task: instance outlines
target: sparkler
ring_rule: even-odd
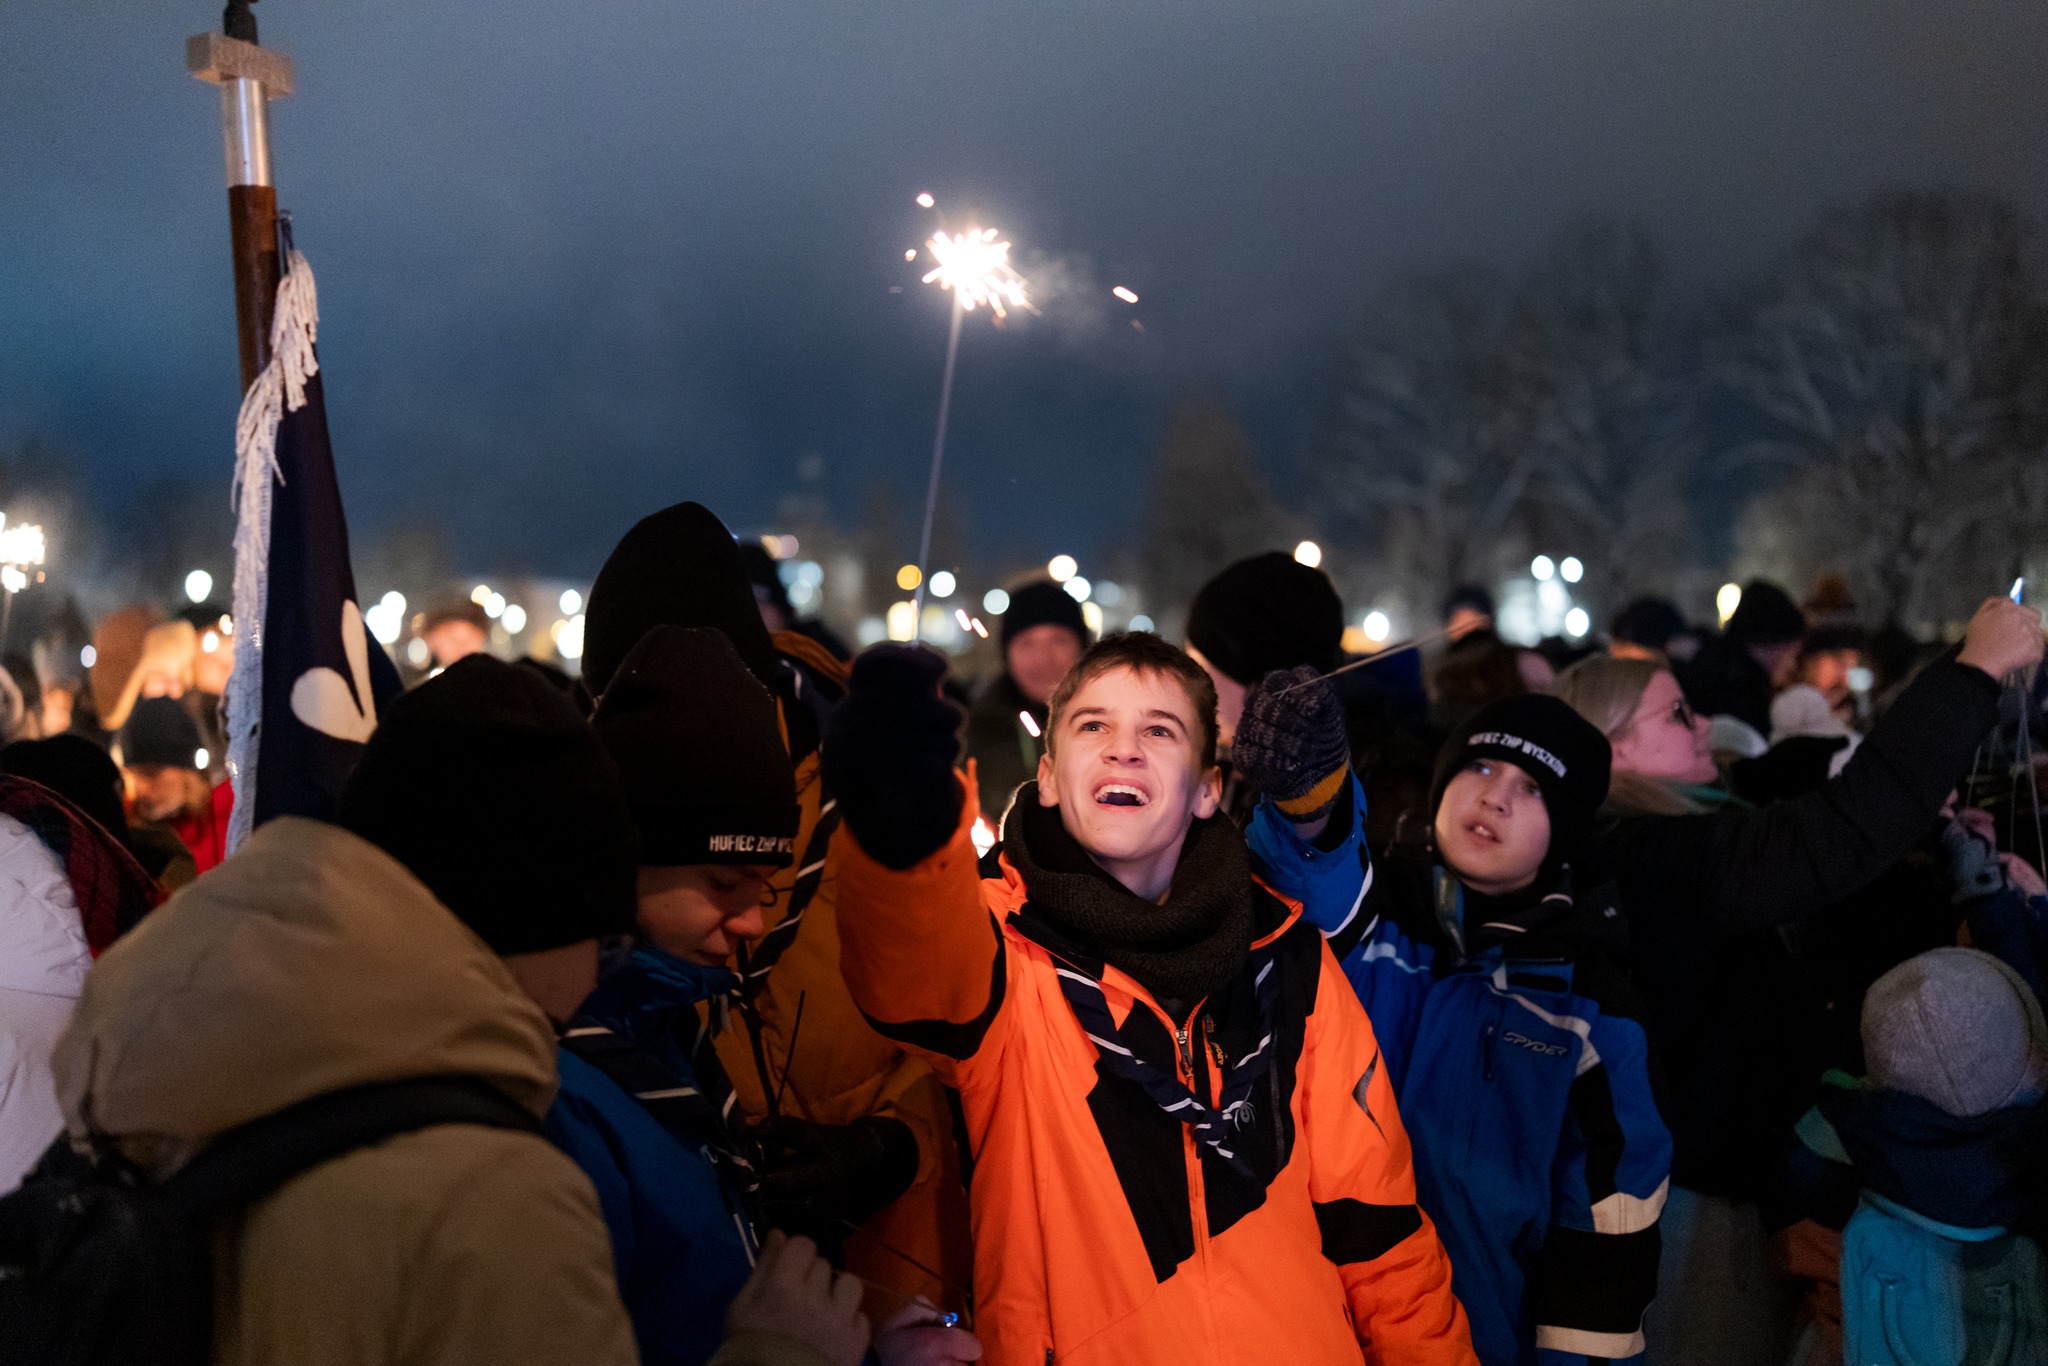
[[[922,280],[951,293],[953,303],[918,560],[919,580],[912,600],[915,619],[912,640],[921,636],[926,587],[930,578],[930,550],[959,344],[965,315],[977,307],[986,307],[999,320],[1007,317],[1009,308],[1031,309],[1027,283],[1010,262],[1011,243],[1000,240],[994,228],[971,228],[957,235],[940,230],[925,245],[936,265]],[[918,204],[929,209],[935,204],[929,195],[919,195]]]

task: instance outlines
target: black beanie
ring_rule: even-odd
[[[775,607],[781,614],[785,624],[793,624],[798,618],[789,598],[786,585],[782,581],[778,562],[759,541],[738,542],[742,564],[757,601]]]
[[[1083,650],[1090,644],[1090,635],[1080,603],[1060,585],[1048,580],[1038,580],[1023,585],[1012,592],[1001,622],[1001,643],[1006,651],[1013,639],[1027,629],[1041,625],[1054,625],[1066,628],[1074,632]]]
[[[593,719],[597,732],[623,773],[627,801],[640,835],[640,863],[644,866],[684,866],[711,863],[789,865],[800,816],[791,761],[779,730],[776,701],[748,671],[728,639],[719,631],[663,626],[652,629],[621,663]]]
[[[1806,632],[1805,616],[1786,591],[1772,583],[1758,579],[1743,586],[1737,608],[1727,623],[1726,634],[1730,639],[1746,645],[1786,644],[1800,640]]]
[[[165,697],[137,700],[119,734],[122,762],[129,767],[150,766],[198,770],[202,767],[195,759],[203,743],[197,724],[180,700]]]
[[[463,659],[392,703],[340,795],[336,823],[383,849],[412,872],[449,909],[500,955],[542,951],[631,930],[635,913],[635,847],[618,771],[596,735],[567,698],[537,675],[482,654]]]
[[[1610,629],[1610,637],[1615,641],[1661,651],[1672,638],[1686,629],[1685,621],[1676,607],[1666,599],[1652,597],[1633,600],[1616,616]]]
[[[1525,694],[1499,700],[1483,708],[1453,734],[1440,751],[1430,794],[1429,815],[1432,826],[1450,781],[1474,759],[1492,758],[1511,763],[1528,773],[1539,785],[1551,827],[1551,841],[1545,867],[1554,867],[1572,856],[1587,834],[1608,791],[1612,752],[1607,737],[1563,700],[1546,694]]]
[[[0,749],[0,772],[41,784],[66,799],[126,845],[130,836],[122,802],[123,775],[106,751],[89,740],[75,734],[62,734],[45,739],[17,741]]]
[[[619,542],[596,577],[586,609],[582,678],[589,693],[599,699],[623,660],[649,630],[659,625],[709,628],[724,632],[753,676],[767,684],[777,674],[777,655],[759,610],[739,546],[723,523],[705,507],[692,502],[668,507],[639,521]]]
[[[1248,686],[1262,680],[1269,671],[1307,665],[1322,673],[1334,667],[1340,654],[1344,626],[1341,602],[1328,576],[1276,550],[1235,562],[1202,587],[1190,608],[1186,628],[1187,642],[1227,677]]]

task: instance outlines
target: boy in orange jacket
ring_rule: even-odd
[[[989,878],[979,876],[969,833],[977,814],[971,788],[953,769],[959,712],[937,693],[944,662],[917,648],[880,647],[855,663],[849,695],[829,726],[823,758],[845,818],[836,842],[844,974],[856,1002],[878,1031],[923,1055],[960,1093],[972,1150],[977,1331],[994,1366],[1238,1362],[1282,1358],[1301,1363],[1466,1363],[1474,1360],[1443,1247],[1416,1203],[1409,1147],[1369,1023],[1319,932],[1255,876],[1243,837],[1219,815],[1214,685],[1184,653],[1151,635],[1113,636],[1088,652],[1050,699],[1047,755],[1012,803]],[[1311,841],[1327,824],[1329,802],[1286,814]],[[1341,843],[1316,856],[1358,857]]]

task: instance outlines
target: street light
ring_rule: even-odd
[[[1556,566],[1548,555],[1538,555],[1531,561],[1531,573],[1534,579],[1540,582],[1546,582],[1552,579],[1556,571]]]
[[[1560,561],[1559,570],[1562,578],[1568,583],[1579,583],[1583,577],[1584,571],[1583,563],[1576,557],[1569,556]]]
[[[1294,549],[1293,558],[1305,567],[1318,568],[1322,559],[1322,551],[1319,545],[1311,540],[1302,540]]]

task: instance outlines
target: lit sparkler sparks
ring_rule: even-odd
[[[996,229],[970,229],[958,235],[938,231],[926,245],[938,266],[923,277],[924,283],[937,283],[942,289],[952,291],[959,307],[965,310],[987,305],[998,319],[1006,317],[1008,307],[1031,309],[1027,282],[1009,262],[1010,242],[997,240]]]

